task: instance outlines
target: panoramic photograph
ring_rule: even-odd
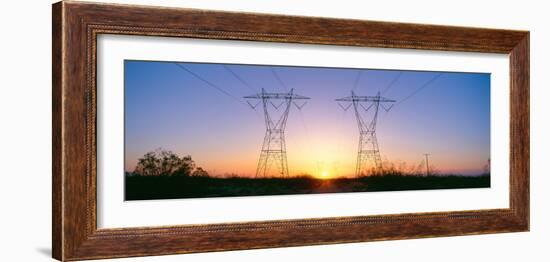
[[[139,200],[253,196],[444,189],[490,188],[490,74],[474,72],[450,72],[294,66],[124,60],[124,129],[125,154],[124,159],[125,201]]]

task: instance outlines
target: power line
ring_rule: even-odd
[[[310,134],[309,129],[305,121],[303,113],[301,109],[297,110],[299,111],[300,119],[302,123],[304,129],[306,133],[307,139],[305,139],[306,141],[307,146],[310,152],[312,152],[313,149],[311,141],[311,137],[312,137]]]
[[[270,67],[271,71],[276,79],[284,89],[287,93],[288,92],[288,88],[287,87],[281,79],[273,67]]]
[[[387,87],[381,94],[383,94],[387,92],[397,81],[398,80],[399,80],[403,72],[404,71],[400,71],[398,74]]]
[[[354,91],[358,86],[359,81],[362,75],[363,70],[362,72],[362,70],[358,70],[357,73],[356,77],[354,81],[354,85],[352,91]]]
[[[254,92],[256,92],[258,91],[249,84],[242,78],[227,66],[225,65],[222,66],[229,72],[244,85]]]
[[[243,101],[224,90],[211,82],[203,78],[197,74],[190,70],[181,64],[175,63],[174,64],[190,74],[208,85],[209,86],[215,89],[229,97],[230,97],[240,102],[240,103],[244,103]]]
[[[411,98],[422,90],[428,86],[436,80],[443,75],[443,73],[439,73],[439,74],[435,76],[428,81],[419,88],[410,94],[406,97],[395,104],[395,106],[396,106]]]

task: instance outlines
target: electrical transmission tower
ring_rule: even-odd
[[[394,100],[379,96],[381,95],[379,91],[376,96],[358,96],[352,91],[350,96],[337,99],[336,100],[342,109],[346,111],[352,106],[354,110],[360,133],[355,175],[358,176],[367,174],[373,168],[376,170],[380,170],[382,166],[380,153],[376,135],[376,125],[380,106],[387,112],[394,105],[386,106],[387,104],[396,102]],[[342,102],[348,103],[347,105],[343,106]]]
[[[424,154],[425,158],[426,170],[426,176],[429,176],[430,175],[429,162],[428,158],[430,154]]]
[[[279,176],[288,177],[288,167],[287,162],[285,137],[284,133],[289,112],[292,105],[296,106],[299,110],[304,107],[306,102],[304,102],[300,105],[294,100],[305,100],[310,98],[292,93],[293,89],[286,93],[267,93],[263,88],[261,93],[244,97],[249,105],[254,109],[262,103],[263,108],[266,128],[266,132],[256,171],[256,177]],[[276,169],[276,173],[269,173],[272,166]],[[254,104],[248,100],[260,100]],[[280,113],[273,112],[275,110]]]

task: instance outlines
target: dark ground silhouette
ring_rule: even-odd
[[[476,176],[440,175],[425,176],[415,175],[377,175],[352,178],[319,179],[310,177],[278,178],[250,178],[236,177],[222,178],[206,176],[143,176],[127,174],[125,178],[125,200],[132,200],[196,198],[221,197],[250,196],[327,193],[350,192],[394,191],[409,190],[447,189],[464,188],[483,188],[490,187],[490,174]]]

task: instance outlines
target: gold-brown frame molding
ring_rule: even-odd
[[[53,5],[52,85],[53,167],[53,208],[52,235],[53,257],[62,261],[153,255],[337,243],[527,231],[529,225],[529,32],[506,30],[322,18],[210,11],[191,9],[105,4],[64,1]],[[96,44],[98,34],[137,35],[335,45],[453,51],[460,51],[509,54],[510,61],[510,208],[503,209],[324,218],[254,222],[111,229],[98,229],[96,213]]]

